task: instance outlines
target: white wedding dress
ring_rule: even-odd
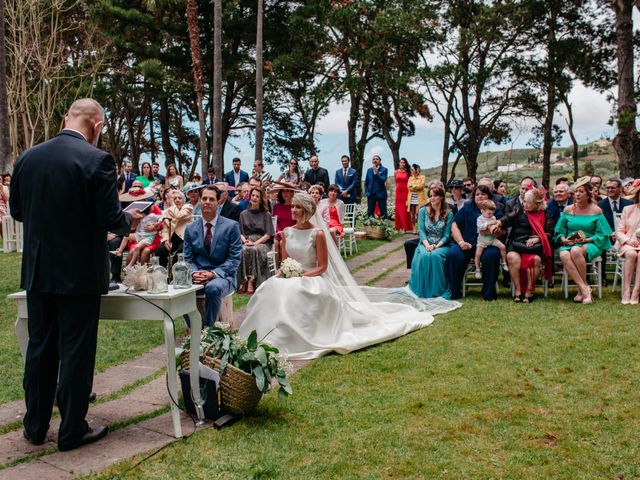
[[[386,289],[358,287],[341,258],[327,231],[323,228],[329,252],[329,267],[323,276],[288,278],[272,277],[259,286],[247,306],[246,316],[239,330],[240,336],[247,338],[252,330],[257,330],[258,338],[276,346],[292,360],[311,359],[333,352],[343,354],[398,337],[433,323],[433,314],[446,312],[459,307],[460,303],[439,298],[433,299],[419,299],[406,288]],[[298,261],[306,271],[317,266],[315,240],[319,227],[302,230],[290,227],[284,230],[288,256]],[[314,224],[324,225],[316,216]]]

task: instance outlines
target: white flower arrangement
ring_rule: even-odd
[[[280,271],[283,278],[293,278],[302,276],[303,270],[302,266],[299,262],[292,258],[288,257],[281,262]]]

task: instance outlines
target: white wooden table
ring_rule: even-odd
[[[127,293],[121,290],[109,292],[101,297],[100,320],[152,320],[163,321],[166,351],[166,363],[172,416],[175,438],[183,437],[179,415],[179,408],[174,402],[178,402],[177,383],[177,377],[174,327],[170,317],[176,320],[181,316],[188,313],[191,324],[191,332],[192,338],[200,339],[202,324],[201,316],[196,306],[196,292],[204,287],[201,285],[195,285],[187,289],[174,289],[171,285],[168,292],[161,294],[150,294],[146,292],[134,292],[137,296]],[[9,299],[16,301],[18,314],[15,327],[18,341],[24,360],[28,343],[28,316],[26,296],[26,291],[8,295]],[[200,425],[204,419],[203,402],[200,396],[199,375],[190,375],[192,397]],[[190,348],[190,365],[198,365],[200,353],[199,348]]]

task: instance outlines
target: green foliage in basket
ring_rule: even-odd
[[[375,227],[380,228],[384,230],[384,234],[387,239],[391,237],[393,232],[393,228],[388,221],[377,216],[365,216],[361,221],[362,225],[366,227]]]
[[[263,394],[268,391],[273,379],[277,379],[279,386],[279,397],[290,395],[292,391],[287,375],[289,365],[276,347],[257,340],[257,332],[253,329],[246,341],[219,324],[214,325],[216,326],[203,328],[200,345],[202,349],[206,351],[206,355],[212,358],[220,359],[220,369],[223,373],[229,363],[239,369],[254,376],[258,388]],[[189,346],[189,339],[185,339],[182,348],[186,350]]]

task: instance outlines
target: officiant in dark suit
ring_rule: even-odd
[[[24,224],[24,246],[20,286],[27,291],[29,343],[26,354],[24,380],[26,411],[24,419],[24,437],[33,444],[43,444],[49,427],[57,384],[57,402],[62,418],[57,442],[59,450],[69,450],[104,437],[109,429],[105,426],[90,428],[85,419],[92,387],[95,359],[101,295],[108,292],[109,264],[107,241],[107,231],[122,235],[129,231],[132,216],[142,218],[138,211],[128,214],[122,212],[116,191],[115,164],[111,155],[96,148],[104,120],[104,109],[93,99],[80,99],[73,103],[64,121],[65,127],[57,136],[22,153],[15,166],[11,187],[10,204],[12,217]]]

